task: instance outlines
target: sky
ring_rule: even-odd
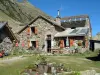
[[[30,3],[44,12],[49,15],[53,17],[56,17],[57,15],[57,10],[60,9],[60,15],[61,17],[68,16],[82,15],[86,14],[89,15],[92,28],[92,35],[94,36],[98,33],[96,32],[100,32],[100,0],[29,0]]]

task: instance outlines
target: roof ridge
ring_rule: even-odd
[[[16,33],[19,34],[25,29],[26,29],[26,27],[30,25],[34,22],[39,18],[41,18],[45,20],[50,23],[54,24],[54,25],[58,26],[64,30],[65,30],[65,28],[59,25],[55,22],[52,21],[41,15],[36,16],[29,24],[28,24],[23,28]]]

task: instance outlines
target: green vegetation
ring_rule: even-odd
[[[35,64],[45,64],[46,66],[47,63],[47,61],[46,58],[47,60],[46,56],[42,55],[38,55],[36,59],[37,59],[38,62]]]
[[[32,21],[36,16],[41,15],[42,15],[48,18],[52,18],[46,14],[39,9],[32,5],[27,1],[28,2],[19,2],[16,0],[0,0],[0,21],[6,21],[10,24],[8,25],[11,26],[13,31],[14,31],[14,33],[19,31],[17,30],[20,30],[22,28],[24,28],[22,27],[29,23],[31,22],[29,21]]]
[[[1,0],[0,3],[0,11],[4,13],[5,13],[6,16],[8,16],[13,19],[20,22],[24,23],[26,20],[27,22],[31,20],[38,15],[40,15],[40,14],[48,17],[46,14],[39,9],[31,5],[28,1],[24,2],[19,2],[15,0]]]
[[[91,52],[89,51],[83,54],[79,54],[67,55],[58,55],[46,56],[46,57],[48,61],[49,62],[58,64],[60,63],[64,64],[64,68],[67,72],[72,71],[76,71],[74,72],[78,74],[75,75],[80,75],[78,73],[80,72],[78,71],[90,70],[94,69],[95,70],[98,72],[100,72],[100,61],[92,61],[88,59],[84,58],[87,57],[92,57],[97,55],[98,51],[94,52]],[[0,60],[0,75],[20,75],[20,73],[24,70],[26,69],[24,68],[30,68],[34,67],[35,62],[36,64],[37,56],[39,55],[31,55],[31,57],[28,53],[27,55],[23,55],[23,59],[24,58],[26,59],[15,61],[17,62],[9,63],[10,62],[6,63],[1,63],[2,60]],[[43,58],[44,61],[45,57],[44,56],[42,57],[39,56],[38,58],[41,59]]]

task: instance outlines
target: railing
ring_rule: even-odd
[[[57,53],[61,54],[65,51],[63,49],[62,51],[59,47],[58,49],[51,49],[51,52],[52,54]]]

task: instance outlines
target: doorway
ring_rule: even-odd
[[[35,49],[36,47],[36,41],[31,41],[32,47],[32,49]]]
[[[51,51],[51,35],[47,35],[47,52],[50,53]]]

